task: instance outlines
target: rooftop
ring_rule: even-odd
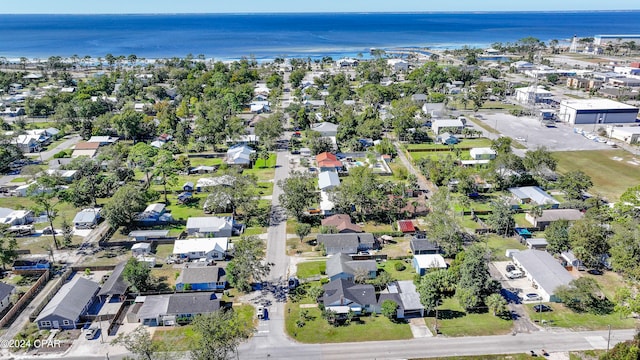
[[[633,109],[638,110],[638,108],[634,106],[619,102],[608,99],[572,99],[568,100],[563,100],[561,103],[561,107],[562,105],[578,110],[608,110],[629,109]]]
[[[559,286],[568,285],[573,279],[570,273],[551,255],[545,251],[533,250],[526,250],[512,254],[513,258],[529,273],[537,284],[549,294],[553,294]]]

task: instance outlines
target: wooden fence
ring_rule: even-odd
[[[5,327],[18,313],[22,311],[27,304],[39,293],[50,278],[50,270],[45,271],[33,285],[13,306],[5,315],[0,321],[0,328]]]

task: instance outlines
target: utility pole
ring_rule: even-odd
[[[608,354],[610,346],[611,329],[611,325],[609,323],[608,328],[608,332],[607,345],[607,349],[606,353]]]

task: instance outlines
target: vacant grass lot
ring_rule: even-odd
[[[632,318],[621,318],[620,314],[614,312],[608,315],[596,315],[588,313],[576,313],[560,303],[547,304],[553,309],[553,311],[542,313],[535,313],[532,308],[535,304],[525,305],[526,310],[532,320],[543,320],[552,326],[557,327],[568,328],[575,331],[590,330],[600,330],[607,329],[608,325],[613,329],[623,329],[634,328],[636,321]]]
[[[506,238],[499,236],[495,234],[489,234],[486,239],[487,239],[487,246],[491,253],[491,261],[505,261],[509,259],[505,255],[507,249],[514,249],[525,250],[526,246],[522,245],[520,242],[513,238]]]
[[[640,178],[640,165],[635,165],[628,162],[634,161],[634,156],[623,150],[599,150],[593,151],[553,152],[553,156],[558,162],[557,168],[562,174],[571,171],[580,170],[590,176],[594,185],[590,192],[604,196],[608,200],[612,202],[617,201],[622,193],[630,187],[637,185]],[[621,159],[618,161],[613,159],[615,158]]]
[[[326,261],[322,260],[323,261],[316,261],[304,262],[297,264],[297,277],[303,279],[315,276],[323,275],[326,270]]]
[[[310,308],[306,309],[310,318],[303,327],[299,327],[295,324],[300,317],[300,308],[298,303],[288,303],[287,306],[285,325],[287,333],[295,340],[304,343],[329,343],[394,340],[410,339],[413,338],[409,325],[405,323],[395,323],[383,316],[364,316],[348,325],[340,326],[333,326],[321,317],[321,311],[317,308]]]
[[[459,143],[454,145],[453,148],[483,147],[491,147],[491,140],[486,138],[465,138],[461,135],[456,135],[460,141]],[[449,145],[445,145],[432,143],[430,144],[410,144],[406,145],[408,150],[417,149],[440,149],[447,150],[450,148]]]
[[[510,333],[512,326],[512,321],[503,319],[492,315],[491,313],[467,313],[460,306],[457,300],[448,297],[438,309],[438,328],[441,333],[446,336],[476,336],[499,335]],[[435,317],[432,315],[424,319],[431,330],[435,325]]]

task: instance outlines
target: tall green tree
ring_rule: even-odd
[[[532,151],[527,151],[523,160],[523,164],[526,170],[530,172],[534,176],[541,176],[544,169],[547,168],[552,171],[555,171],[557,165],[557,161],[552,157],[551,153],[546,147],[542,146]]]
[[[258,283],[262,281],[268,274],[271,268],[272,264],[265,262],[265,245],[263,241],[257,237],[253,236],[242,237],[242,238],[235,243],[233,251],[233,259],[229,262],[226,270],[229,283],[240,291],[245,292],[250,292],[252,282]]]
[[[57,193],[58,179],[49,175],[40,176],[37,181],[30,186],[27,192],[29,196],[35,204],[35,208],[36,212],[41,212],[45,214],[48,220],[51,229],[54,229],[54,221],[57,217],[58,213],[57,208],[59,201],[57,197]],[[53,231],[52,234],[55,250],[59,249],[59,243],[58,243],[55,231]]]
[[[138,186],[134,184],[128,184],[119,188],[105,205],[103,208],[103,215],[109,223],[112,228],[117,228],[121,226],[130,226],[136,218],[137,214],[144,210],[149,200],[149,194]]]
[[[633,219],[626,219],[613,225],[614,234],[609,239],[612,266],[614,270],[623,274],[628,279],[636,281],[640,279],[640,240],[637,235],[640,228],[637,220]]]
[[[486,298],[486,304],[490,312],[492,312],[494,316],[499,316],[503,314],[508,311],[507,304],[506,300],[499,294],[495,293],[490,295]]]
[[[129,149],[128,162],[139,168],[141,170],[145,172],[146,180],[146,186],[150,186],[150,180],[149,175],[151,171],[155,164],[154,159],[158,153],[158,149],[149,145],[145,143],[139,142]]]
[[[137,139],[141,136],[146,134],[143,133],[143,127],[144,115],[130,108],[126,108],[122,113],[116,115],[111,119],[113,126],[120,135],[127,139]]]
[[[588,267],[599,267],[601,256],[609,251],[605,230],[600,223],[591,218],[586,217],[574,222],[570,228],[568,234],[572,249],[575,255]]]
[[[265,119],[259,122],[255,126],[255,134],[260,138],[260,142],[266,149],[270,150],[274,150],[276,142],[282,135],[284,132],[283,122],[284,120],[284,113],[277,112],[270,115]]]
[[[547,251],[553,254],[557,254],[568,250],[571,248],[571,244],[569,240],[569,222],[566,220],[553,221],[546,229],[544,233],[548,243]]]
[[[164,150],[159,150],[154,160],[154,173],[160,180],[163,187],[164,199],[166,204],[168,204],[168,196],[167,185],[175,185],[177,181],[177,173],[179,170],[178,165],[173,156],[173,154],[168,151]]]
[[[430,200],[430,211],[425,220],[427,224],[426,228],[430,239],[436,242],[443,250],[446,255],[453,256],[461,250],[462,242],[460,219],[455,216],[452,204],[451,196],[447,188],[441,186],[433,195]]]
[[[487,223],[495,232],[504,236],[508,236],[515,227],[515,221],[513,217],[514,213],[510,205],[507,201],[501,199],[491,202],[491,212],[487,219]]]
[[[457,285],[455,295],[462,307],[468,310],[474,309],[484,303],[487,296],[496,290],[496,286],[489,274],[488,263],[485,257],[486,253],[484,247],[478,244],[474,244],[465,251],[464,259],[460,269],[460,279]]]
[[[295,171],[290,174],[288,178],[278,181],[278,186],[284,191],[279,196],[279,201],[289,214],[300,220],[306,209],[319,202],[319,197],[315,187],[315,180],[311,175]]]
[[[340,211],[353,213],[356,218],[363,220],[366,216],[375,215],[379,212],[383,211],[384,205],[389,204],[378,175],[374,174],[372,168],[361,166],[352,169],[349,178],[344,180],[338,187],[334,189],[333,198],[336,208]]]
[[[593,186],[592,179],[582,171],[578,170],[569,172],[563,175],[558,178],[557,185],[560,189],[564,191],[568,198],[573,199],[582,199],[582,194],[586,191]]]
[[[151,276],[151,270],[147,263],[139,261],[136,258],[132,257],[127,261],[123,271],[123,276],[126,281],[130,283],[134,290],[140,293],[150,290],[153,284],[153,280]]]
[[[122,346],[139,359],[146,360],[161,360],[169,359],[169,353],[164,352],[171,350],[166,348],[165,343],[158,341],[153,341],[151,335],[145,326],[141,325],[129,333],[119,333],[117,337],[111,342],[113,344]]]
[[[0,264],[2,264],[2,271],[6,270],[6,265],[10,264],[18,257],[17,251],[18,245],[16,239],[7,235],[7,231],[8,226],[3,223],[0,227]]]
[[[191,358],[194,360],[228,360],[233,358],[234,354],[237,356],[237,349],[241,342],[247,340],[250,336],[253,330],[252,324],[245,322],[234,312],[230,310],[226,311],[220,310],[209,314],[201,315],[196,317],[192,324],[195,333],[199,335],[197,342],[191,351]]]

